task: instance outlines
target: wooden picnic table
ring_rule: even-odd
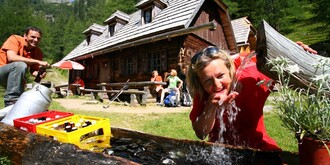
[[[99,86],[104,87],[102,86],[109,87],[122,87],[126,84],[128,87],[129,88],[145,87],[149,87],[151,85],[165,85],[168,83],[164,82],[150,81],[141,81],[137,82],[129,82],[125,83],[127,82],[111,83],[101,83],[96,85]]]
[[[138,98],[138,102],[142,105],[146,105],[146,101],[148,96],[150,93],[149,87],[155,85],[164,85],[168,84],[166,82],[148,81],[140,81],[138,82],[127,82],[109,83],[101,83],[96,85],[102,89],[100,90],[94,90],[94,92],[100,92],[103,90],[104,93],[114,93],[114,91],[118,91],[119,93],[118,89],[124,87],[122,86],[127,85],[127,87],[123,92],[122,94],[128,94],[135,95],[139,95],[139,97],[133,96],[130,97],[133,98]],[[107,88],[107,87],[111,89],[109,91]],[[133,101],[131,98],[131,102]],[[140,93],[143,92],[142,94]]]
[[[67,91],[66,92],[66,96],[70,95],[69,94],[70,88],[72,86],[76,88],[78,88],[82,85],[78,84],[60,84],[62,85],[58,85],[54,86],[55,90],[55,93],[60,97],[64,97],[61,93],[61,88],[67,88],[63,90]]]
[[[63,84],[59,85],[56,85],[55,88],[59,88],[68,87],[68,84]]]

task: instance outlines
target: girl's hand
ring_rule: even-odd
[[[226,96],[222,101],[221,99],[218,103],[219,106],[231,104],[236,98],[239,94],[238,92],[231,92],[228,96],[227,94],[227,98]]]
[[[238,95],[238,92],[231,92],[231,93],[227,95],[222,95],[217,93],[211,94],[209,98],[209,102],[215,106],[224,106],[232,103]]]

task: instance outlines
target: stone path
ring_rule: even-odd
[[[96,104],[89,104],[90,101],[83,99],[75,99],[65,98],[63,99],[53,99],[53,101],[60,103],[60,105],[66,108],[67,109],[73,109],[91,111],[103,111],[119,113],[180,113],[189,112],[191,109],[191,107],[162,107],[158,106],[154,103],[147,103],[147,106],[142,106],[138,104],[136,106],[132,107],[123,103],[115,102],[114,102],[107,108],[103,108],[103,105],[105,105],[108,103],[100,103],[100,102]]]
[[[72,109],[90,111],[99,111],[121,113],[180,113],[189,112],[191,109],[191,107],[162,107],[158,106],[154,103],[147,103],[147,106],[142,106],[138,104],[137,105],[133,107],[123,103],[118,102],[114,102],[107,108],[103,108],[103,105],[105,105],[108,103],[104,103],[90,104],[90,101],[83,99],[61,98],[63,99],[54,99],[52,100],[59,103],[59,104],[67,109]],[[270,105],[266,105],[264,108],[264,112],[269,112],[274,108]]]

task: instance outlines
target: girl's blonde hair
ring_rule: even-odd
[[[177,76],[177,71],[175,69],[171,69],[171,73],[173,73],[173,76]]]
[[[205,93],[205,91],[203,87],[197,74],[197,72],[202,70],[203,69],[207,66],[214,60],[220,59],[224,61],[225,64],[229,71],[229,74],[233,81],[231,82],[234,82],[236,78],[235,73],[235,66],[233,61],[229,54],[223,50],[220,50],[216,53],[205,55],[202,53],[208,48],[206,48],[201,51],[195,54],[196,55],[200,57],[195,57],[197,61],[192,62],[189,66],[188,74],[187,76],[188,84],[193,96],[198,93],[201,99]]]

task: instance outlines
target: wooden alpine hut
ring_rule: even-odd
[[[93,24],[82,33],[87,37],[79,45],[63,58],[63,60],[71,60],[79,62],[84,65],[86,69],[79,73],[84,80],[87,88],[98,88],[95,84],[114,82],[125,82],[128,78],[131,81],[149,81],[152,70],[158,70],[161,75],[171,69],[181,69],[189,65],[191,57],[199,50],[209,45],[214,45],[234,53],[238,52],[234,34],[230,18],[228,12],[228,7],[220,0],[142,0],[135,5],[137,11],[130,14],[119,11],[114,12],[111,16],[104,21],[104,25]],[[73,69],[70,73],[70,78],[74,78],[75,71]]]
[[[257,30],[247,18],[248,17],[243,17],[231,21],[234,32],[237,45],[239,52],[240,53],[249,52],[253,50],[256,50],[257,36]]]

